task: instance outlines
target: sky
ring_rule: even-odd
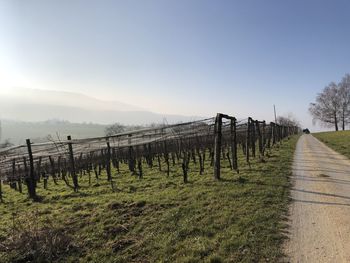
[[[0,0],[0,89],[10,92],[13,87],[73,91],[108,100],[116,100],[160,113],[206,116],[221,112],[242,118],[250,116],[260,119],[273,120],[273,107],[275,103],[278,115],[292,114],[306,127],[312,127],[311,117],[308,111],[309,103],[314,101],[317,94],[331,81],[339,82],[344,75],[350,72],[350,26],[350,1],[278,0],[211,1],[201,0],[130,0],[126,1],[88,0],[28,0],[24,1],[10,0]]]

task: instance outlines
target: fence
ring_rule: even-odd
[[[119,172],[119,166],[123,163],[127,164],[132,173],[142,178],[142,166],[146,164],[150,167],[157,166],[160,171],[164,162],[169,176],[170,165],[181,164],[183,172],[184,182],[187,182],[187,174],[190,160],[200,165],[200,175],[204,170],[204,163],[206,158],[210,158],[210,162],[213,167],[213,179],[220,180],[221,158],[228,158],[231,169],[238,171],[237,153],[239,146],[242,150],[249,165],[251,157],[264,156],[265,150],[284,138],[300,131],[298,127],[281,126],[275,123],[267,123],[249,118],[245,120],[237,121],[234,117],[219,113],[215,117],[197,121],[163,126],[149,129],[145,129],[103,137],[80,139],[73,139],[69,136],[64,140],[60,140],[34,144],[28,139],[25,144],[0,150],[0,200],[2,196],[2,180],[22,193],[22,184],[26,185],[30,197],[36,200],[36,184],[42,180],[46,186],[50,176],[56,184],[60,178],[77,192],[79,188],[78,175],[88,174],[90,179],[91,172],[98,176],[102,170],[106,170],[107,178],[112,183],[111,165]]]

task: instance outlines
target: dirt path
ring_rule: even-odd
[[[288,257],[288,262],[338,262],[350,262],[350,160],[330,149],[311,135],[304,135],[299,139],[294,159],[294,169],[292,195],[293,200],[290,210],[290,224],[289,235],[290,239],[285,246],[285,252]]]

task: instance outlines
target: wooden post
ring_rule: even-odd
[[[74,189],[75,192],[77,192],[79,187],[78,182],[78,180],[75,169],[75,163],[73,150],[72,143],[68,142],[69,151],[71,166],[71,173],[73,181]],[[70,141],[71,141],[71,135],[67,136],[67,140]]]
[[[148,160],[148,164],[151,169],[153,166],[153,159],[152,148],[151,143],[148,143],[147,150]]]
[[[282,130],[283,132],[282,126],[278,125],[279,131],[279,136],[278,141],[280,142],[282,138]]]
[[[279,141],[280,143],[283,137],[283,127],[279,125]]]
[[[16,190],[17,190],[16,177],[16,162],[14,158],[12,161],[12,176],[11,187],[15,188],[13,189]]]
[[[263,155],[263,140],[261,131],[259,122],[260,121],[256,120],[256,128],[258,135],[258,145],[260,157],[264,156]]]
[[[256,122],[253,120],[251,120],[251,143],[252,151],[252,155],[255,159],[256,155],[256,135],[255,137],[256,131],[255,133],[256,129]]]
[[[34,200],[37,200],[36,190],[36,186],[34,168],[34,164],[32,152],[30,139],[27,139],[26,142],[28,151],[29,159],[29,163],[30,167],[29,172],[29,178],[27,178],[27,184],[29,197]]]
[[[24,176],[26,183],[29,177],[29,173],[27,164],[26,159],[26,157],[23,157],[24,171]],[[27,185],[28,187],[28,184]]]
[[[189,160],[190,156],[189,153],[184,152],[183,155],[182,169],[183,171],[183,179],[184,183],[187,183],[188,181],[188,170]]]
[[[107,150],[106,167],[107,177],[108,181],[112,181],[111,170],[111,149],[109,141],[107,139]]]
[[[167,175],[168,177],[170,173],[170,169],[169,156],[168,149],[166,139],[163,144],[164,144],[164,156],[167,167]]]
[[[234,118],[232,119],[231,120],[231,143],[232,161],[232,166],[234,170],[238,171],[237,151],[237,142],[236,125],[236,119]]]
[[[24,192],[22,190],[22,179],[21,172],[19,172],[18,177],[18,188],[20,193]]]
[[[251,119],[249,116],[247,126],[246,145],[246,152],[245,150],[246,156],[246,161],[249,165],[249,155],[250,139],[250,125]]]
[[[262,155],[264,156],[266,144],[266,123],[267,122],[263,121],[262,132],[262,146],[263,144],[262,151]]]
[[[276,124],[274,123],[269,124],[271,125],[271,132],[272,140],[272,144],[273,146],[276,142]]]
[[[214,136],[214,178],[215,180],[219,180],[220,178],[220,164],[221,150],[222,130],[222,114],[218,113],[215,120]]]
[[[57,167],[58,177],[62,176],[61,175],[61,156],[59,156],[58,159],[57,163]]]
[[[131,140],[132,134],[129,134],[128,137],[128,146],[129,144],[128,151],[129,154],[128,159],[128,164],[130,172],[132,172],[132,175],[136,174],[135,173],[135,166],[136,160],[134,156],[134,150],[132,146],[131,145]]]

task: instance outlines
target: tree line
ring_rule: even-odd
[[[314,122],[319,122],[323,125],[327,127],[334,127],[338,132],[340,124],[343,131],[350,122],[350,74],[346,74],[338,84],[334,82],[329,83],[323,90],[322,92],[318,94],[314,103],[310,103],[309,112],[311,113]]]

